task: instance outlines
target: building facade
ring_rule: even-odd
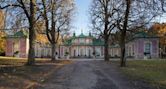
[[[90,32],[89,35],[84,35],[82,32],[80,35],[76,36],[74,32],[73,35],[67,39],[60,45],[56,46],[56,57],[58,57],[62,59],[67,57],[74,58],[94,58],[92,57],[99,58],[103,58],[104,56],[104,42],[102,39],[98,39],[92,36]],[[151,36],[145,33],[145,32],[142,32],[135,34],[134,37],[125,44],[126,50],[126,57],[131,58],[140,59],[144,59],[144,58],[148,59],[153,58],[159,58],[159,38],[154,36]],[[10,56],[21,57],[23,58],[28,57],[29,41],[27,33],[21,30],[22,31],[17,32],[13,35],[8,35],[6,38],[7,45],[6,46],[6,56]],[[36,42],[35,45],[35,56],[38,58],[50,58],[51,56],[51,45],[48,43],[44,43]],[[115,58],[120,57],[121,53],[120,46],[116,44],[109,46],[109,55],[111,58]]]
[[[95,56],[97,58],[103,58],[104,56],[104,44],[103,40],[99,39],[97,39],[91,35],[91,34],[90,32],[88,36],[87,36],[82,33],[78,36],[74,35],[76,34],[74,32],[73,36],[66,40],[65,41],[61,46],[60,44],[59,51],[59,55],[62,59],[63,58],[68,55],[72,58],[91,58]]]
[[[121,53],[120,46],[117,44],[111,44],[109,47],[109,54],[110,58],[118,58],[121,56],[120,53],[121,55],[120,51]]]
[[[36,42],[35,45],[35,57],[38,58],[50,58],[51,56],[51,52],[52,54],[51,49],[51,48],[50,44],[46,43]]]
[[[62,58],[66,58],[66,56],[69,56],[71,58],[91,58],[95,56],[95,58],[102,58],[104,55],[104,44],[103,40],[99,39],[97,39],[90,34],[90,32],[88,36],[87,36],[82,33],[78,36],[75,35],[75,32],[72,37],[70,37],[63,42],[62,44],[57,46],[56,49],[56,53],[57,57]],[[22,30],[17,32],[13,35],[8,35],[7,37],[6,56],[15,57],[21,57],[23,58],[28,57],[29,42],[27,32],[26,34],[24,30],[23,32]],[[45,43],[35,42],[35,57],[40,58],[50,58],[51,56],[51,45],[47,43]]]
[[[18,32],[13,35],[8,35],[6,38],[6,53],[5,51],[6,55],[6,56],[15,57],[19,57],[23,58],[28,57],[29,42],[29,39],[27,38],[28,36],[27,32],[23,31],[20,31]]]
[[[160,55],[159,42],[159,37],[152,35],[147,34],[149,33],[143,32],[139,32],[135,34],[132,38],[133,39],[128,40],[125,45],[126,50],[125,55],[126,58],[139,59],[153,59],[161,57],[158,55]],[[121,56],[121,52],[120,45],[116,44],[111,44],[109,48],[109,54],[111,58],[119,58]]]
[[[155,58],[159,58],[159,38],[155,36],[149,35],[147,33],[143,32],[138,32],[140,33],[135,34],[133,38],[134,39],[132,39],[126,43],[126,57],[129,57],[139,59],[145,59],[143,58],[148,59]]]

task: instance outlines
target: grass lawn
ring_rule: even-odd
[[[127,62],[127,66],[126,68],[122,68],[122,71],[131,78],[134,79],[144,81],[149,83],[153,85],[154,86],[158,87],[158,89],[166,89],[166,60],[135,60],[133,61],[129,61]]]
[[[43,82],[47,81],[48,78],[49,80],[49,76],[53,74],[56,70],[60,68],[64,65],[71,63],[71,61],[57,61],[53,63],[50,60],[46,59],[37,59],[36,61],[36,65],[32,66],[24,66],[25,62],[26,64],[27,59],[23,59],[10,57],[0,57],[0,89],[35,89],[35,86],[39,86],[42,85]]]

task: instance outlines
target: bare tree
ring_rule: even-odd
[[[149,1],[143,0],[145,1],[136,0],[132,1],[134,0],[126,0],[122,1],[122,7],[118,9],[117,18],[117,27],[120,31],[121,35],[120,39],[121,53],[121,67],[127,66],[126,65],[125,49],[126,33],[126,32],[134,29],[138,29],[138,28],[146,26],[150,22],[156,17],[162,14],[161,9],[161,4],[158,2]]]
[[[166,1],[164,0],[153,0],[154,3],[156,3],[160,2],[160,6],[161,6],[163,12],[166,12]]]
[[[36,13],[35,15],[36,11],[36,0],[28,0],[30,1],[22,0],[12,0],[14,1],[8,0],[3,0],[2,2],[1,0],[0,9],[4,9],[8,8],[12,9],[13,13],[16,11],[19,11],[26,16],[27,20],[27,21],[29,25],[28,28],[29,26],[29,49],[28,58],[27,65],[33,65],[35,62],[35,55],[34,50],[35,36],[35,32],[34,27],[36,19]]]
[[[56,56],[58,56],[56,51],[56,47],[59,37],[60,34],[65,31],[68,31],[70,26],[71,18],[73,13],[72,13],[74,9],[74,4],[73,0],[51,0],[45,1],[47,0],[42,0],[42,6],[44,9],[42,13],[43,13],[43,17],[45,21],[46,30],[46,34],[48,39],[51,44],[52,48],[52,58],[51,56],[52,61],[56,60]]]
[[[103,46],[105,47],[104,50],[104,57],[105,61],[109,61],[108,48],[109,44],[108,40],[109,42],[109,38],[112,32],[114,32],[116,24],[116,16],[117,8],[121,7],[119,3],[118,5],[119,0],[93,0],[92,3],[90,10],[91,20],[92,25],[92,29],[94,30],[104,38],[105,45]]]
[[[92,3],[92,8],[91,6],[90,12],[92,20],[92,24],[93,28],[101,34],[103,35],[105,42],[105,60],[108,60],[108,44],[108,40],[107,42],[109,36],[112,31],[115,32],[114,29],[119,29],[120,33],[120,38],[121,56],[121,65],[122,67],[126,65],[125,51],[126,33],[128,31],[132,31],[130,30],[141,28],[147,25],[148,24],[158,16],[163,14],[162,11],[163,10],[164,12],[165,8],[165,6],[164,8],[166,2],[163,0],[152,0],[150,1],[144,0],[105,0],[94,0]],[[160,7],[162,6],[163,8]]]

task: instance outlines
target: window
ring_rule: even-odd
[[[88,38],[86,41],[87,44],[90,43]]]
[[[76,39],[72,41],[74,42],[72,43],[77,44],[78,43],[78,39]]]
[[[13,53],[17,52],[18,51],[19,52],[20,47],[19,42],[18,38],[17,40],[16,38],[13,43]]]
[[[80,43],[84,43],[84,39],[80,39]]]
[[[132,56],[136,55],[135,54],[134,50],[135,52],[134,48],[135,49],[134,44],[133,43],[132,48]]]
[[[149,43],[145,43],[145,52],[146,54],[150,54],[151,46],[151,44]]]
[[[129,47],[129,55],[130,57],[132,52],[131,51],[131,47]]]

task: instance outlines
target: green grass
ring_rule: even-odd
[[[122,71],[130,77],[130,78],[142,80],[148,82],[153,85],[158,86],[156,87],[161,87],[165,89],[166,87],[166,60],[136,60],[132,61],[128,61],[127,63],[127,67],[123,68],[122,67]]]

